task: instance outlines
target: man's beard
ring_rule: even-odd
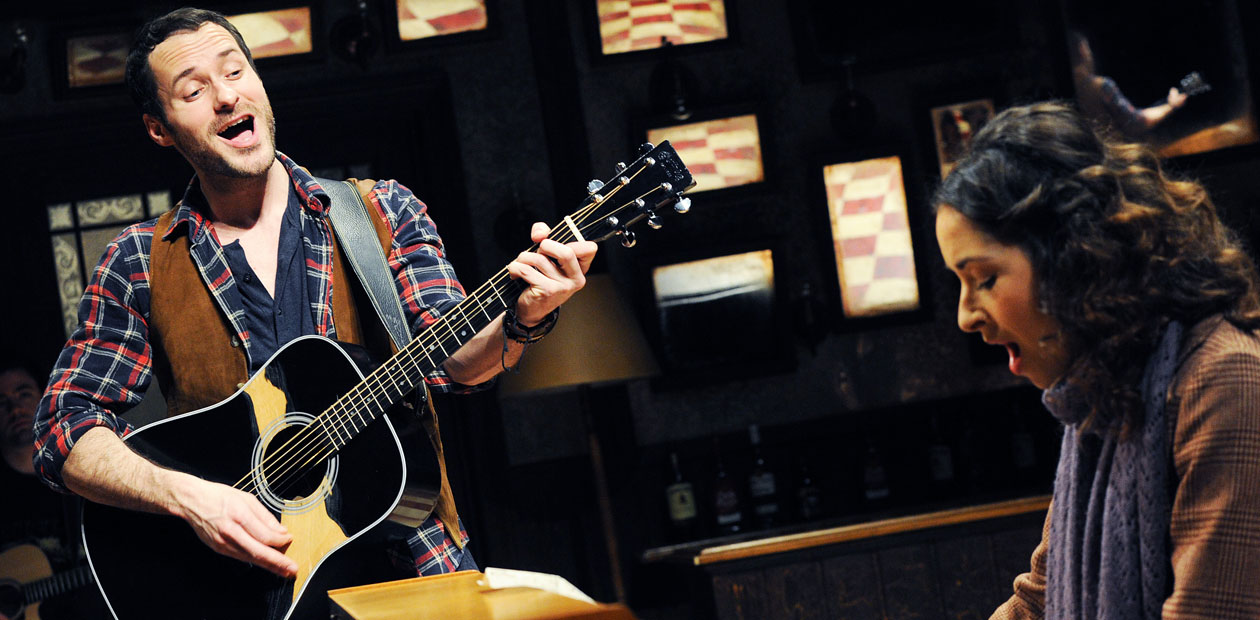
[[[263,159],[256,169],[238,167],[235,163],[225,158],[213,149],[210,143],[199,141],[191,138],[175,127],[168,127],[177,148],[195,169],[205,174],[236,179],[249,179],[265,175],[275,159],[275,125],[274,114],[268,104],[261,109],[261,117],[255,114],[255,123],[264,125],[268,129],[269,140],[265,145],[260,141],[254,148],[270,148],[269,157]],[[211,134],[211,141],[218,139],[217,134]]]

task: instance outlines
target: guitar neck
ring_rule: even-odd
[[[82,566],[75,569],[30,582],[21,586],[25,605],[29,605],[92,583],[92,575],[89,567]]]
[[[312,424],[309,433],[321,435],[333,451],[343,446],[392,405],[417,388],[424,378],[516,302],[527,284],[511,277],[505,267],[416,337],[389,360],[371,373],[357,386],[321,415],[317,424]],[[666,140],[657,147],[647,144],[638,159],[632,165],[619,164],[617,176],[605,183],[597,180],[588,185],[589,194],[579,209],[552,227],[548,238],[560,243],[584,240],[601,241],[619,234],[627,247],[634,244],[634,235],[627,227],[646,219],[651,227],[660,227],[655,212],[664,205],[675,205],[678,212],[686,212],[690,202],[680,203],[682,192],[694,186],[694,179]],[[538,251],[539,245],[535,244],[529,251]]]
[[[405,396],[417,388],[428,374],[439,368],[447,359],[513,304],[526,286],[522,281],[510,278],[505,268],[451,309],[391,358],[371,373],[357,386],[321,416],[325,425],[336,424],[329,436],[335,438],[338,447],[350,441],[355,435]]]

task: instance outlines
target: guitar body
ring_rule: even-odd
[[[45,554],[36,545],[24,544],[6,550],[0,554],[0,601],[0,611],[14,618],[20,617],[26,620],[39,620],[39,602],[32,603],[23,607],[21,586],[53,576],[52,568]]]
[[[311,335],[287,343],[236,394],[214,406],[147,425],[125,438],[129,446],[158,464],[241,489],[240,481],[255,481],[247,486],[294,536],[285,553],[299,564],[296,578],[285,579],[214,552],[197,538],[191,527],[179,518],[130,511],[92,503],[85,504],[83,526],[84,541],[93,573],[113,614],[120,620],[185,618],[278,620],[327,617],[326,585],[354,585],[361,567],[339,568],[331,555],[384,519],[399,501],[407,475],[401,445],[388,419],[355,431],[355,441],[339,446],[340,428],[307,427],[315,418],[363,380],[358,368],[335,342]],[[311,462],[301,477],[280,475],[275,464]],[[329,443],[335,446],[335,456],[319,457]]]

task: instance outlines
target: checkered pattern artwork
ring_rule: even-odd
[[[402,42],[467,31],[482,30],[487,27],[487,14],[484,0],[397,0],[397,12],[399,35]]]
[[[662,36],[676,45],[705,42],[724,39],[728,36],[724,0],[596,0],[599,19],[603,53],[607,55],[660,47]]]
[[[70,38],[67,42],[67,77],[68,85],[73,88],[120,83],[124,81],[124,71],[126,59],[130,44],[130,36],[124,32],[110,34]]]
[[[825,166],[824,174],[831,220],[831,228],[845,317],[865,317],[919,308],[919,298],[900,159],[891,157]]]
[[[312,52],[311,23],[310,7],[299,7],[288,9],[228,16],[228,19],[240,32],[255,59]]]
[[[734,117],[648,130],[647,140],[655,144],[668,139],[680,157],[687,165],[697,184],[693,192],[743,185],[763,181],[764,177],[760,142],[756,116],[751,114]]]

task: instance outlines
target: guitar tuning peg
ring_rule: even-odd
[[[691,206],[691,199],[688,197],[682,197],[675,203],[674,208],[676,212],[682,214],[686,213],[690,210]]]
[[[646,142],[641,144],[639,148],[639,154],[644,155],[652,151],[656,147],[650,142]]]
[[[618,162],[615,166],[615,170],[619,173],[625,171],[628,166],[623,162]]]
[[[631,248],[635,246],[637,239],[634,232],[625,228],[621,228],[618,233],[622,236],[621,244],[627,248]]]
[[[648,226],[654,230],[659,230],[663,225],[663,221],[654,213],[648,217],[647,222]]]
[[[598,191],[603,188],[604,184],[601,180],[597,179],[591,179],[587,184],[587,188],[588,194],[594,194]]]

